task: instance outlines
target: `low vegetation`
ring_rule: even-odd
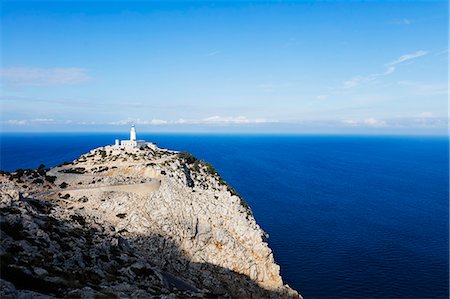
[[[189,164],[190,165],[199,160],[191,154],[187,152],[180,152],[178,155],[181,159],[185,161],[185,163]]]
[[[56,181],[57,177],[55,176],[51,176],[45,175],[44,177],[46,181],[48,181],[50,183],[54,183]]]
[[[75,167],[73,168],[63,169],[58,171],[58,172],[65,173],[82,174],[84,174],[86,171],[84,167]]]
[[[232,187],[220,176],[215,168],[209,163],[205,161],[197,159],[196,157],[191,154],[187,152],[182,152],[177,155],[186,163],[191,166],[191,169],[195,172],[199,172],[201,167],[203,168],[206,174],[216,177],[219,181],[220,185],[226,186],[227,190],[233,195],[237,196],[240,200],[241,205],[246,209],[248,216],[252,215],[252,212],[249,206],[238,192]]]

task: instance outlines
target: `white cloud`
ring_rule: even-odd
[[[422,112],[418,114],[418,117],[424,118],[428,118],[433,117],[433,113],[431,112]]]
[[[212,51],[208,53],[207,56],[214,56],[220,53],[220,51]]]
[[[372,117],[361,120],[347,119],[342,121],[343,124],[349,126],[361,126],[378,127],[382,127],[387,125],[386,121],[384,120],[380,120]]]
[[[346,119],[341,121],[341,124],[348,127],[358,127],[387,128],[445,128],[448,124],[447,118],[439,117],[434,117],[431,112],[423,112],[414,117],[383,119],[379,119],[371,117],[369,118],[357,120],[355,119]]]
[[[449,50],[447,49],[440,51],[436,53],[435,52],[435,56],[437,56],[446,55],[448,59],[448,56]]]
[[[268,93],[286,90],[287,89],[295,85],[293,82],[286,82],[282,83],[262,83],[257,85],[256,87],[259,92]]]
[[[247,117],[243,116],[235,116],[237,117],[229,116],[224,117],[222,116],[210,116],[212,117],[208,117],[201,120],[202,123],[220,123],[225,124],[223,123],[234,124],[242,124],[257,123],[261,123],[268,122],[267,120],[263,119],[248,119]]]
[[[329,95],[327,95],[323,94],[325,95],[320,95],[316,96],[316,99],[319,100],[325,100],[329,98]]]
[[[30,120],[33,122],[54,122],[54,119],[38,118],[36,119]]]
[[[421,128],[444,128],[448,127],[448,119],[446,118],[432,117],[420,117],[418,118],[413,118],[412,121],[412,126],[418,127]]]
[[[386,124],[387,123],[383,120],[379,120],[375,118],[368,118],[363,121],[364,123],[365,124],[369,126],[385,126]]]
[[[14,126],[16,125],[21,126],[30,124],[29,123],[29,121],[25,120],[16,120],[12,119],[14,120],[7,120],[2,122],[5,124]]]
[[[192,119],[188,120],[180,118],[180,119],[172,121],[170,120],[155,119],[149,120],[144,120],[137,118],[130,118],[109,123],[109,124],[114,125],[129,125],[133,124],[140,125],[159,125],[194,124],[244,124],[267,123],[273,123],[278,121],[264,119],[260,118],[250,119],[244,116],[220,116],[216,115],[200,119]]]
[[[394,72],[395,71],[395,67],[391,66],[389,66],[385,71],[383,74],[384,75],[388,75]]]
[[[375,76],[373,75],[369,75],[371,76],[361,76],[353,77],[352,79],[344,81],[342,84],[342,88],[345,89],[352,89],[362,84],[374,81],[375,80]]]
[[[82,83],[88,81],[90,78],[85,69],[79,68],[40,68],[18,67],[12,67],[8,68],[4,68],[0,69],[0,77],[3,83],[13,86],[40,86],[63,85],[69,85]]]
[[[159,119],[143,120],[139,118],[127,118],[129,119],[122,120],[116,121],[118,122],[112,122],[108,124],[115,125],[133,125],[131,124],[140,125],[162,125],[170,123],[168,121]]]
[[[359,124],[359,122],[355,120],[348,119],[346,120],[342,120],[342,122],[343,124],[351,126],[355,126]]]
[[[405,18],[401,19],[397,19],[390,22],[389,23],[389,24],[396,25],[410,25],[412,23],[409,19]]]
[[[345,89],[349,89],[353,88],[357,86],[363,81],[362,78],[363,77],[354,77],[353,79],[347,80],[343,82],[343,88]]]
[[[46,124],[55,123],[55,121],[54,119],[46,118],[35,118],[37,119],[25,120],[17,120],[15,119],[3,121],[4,124],[11,125],[17,125],[21,126],[33,124]]]
[[[424,96],[429,96],[448,95],[449,87],[447,83],[424,83],[402,80],[404,81],[398,81],[397,84],[406,88],[412,93],[415,95]]]
[[[181,118],[176,121],[174,122],[177,124],[183,124],[188,123],[188,121],[184,119]]]
[[[378,77],[387,76],[393,73],[396,69],[396,65],[397,65],[406,61],[412,60],[418,58],[427,54],[427,51],[419,50],[414,53],[402,55],[396,60],[389,63],[385,64],[386,70],[382,73],[377,73],[371,74],[367,76],[358,76],[351,78],[353,79],[347,80],[342,82],[342,89],[352,89],[362,84],[370,82],[375,81]]]
[[[167,121],[158,119],[152,119],[150,122],[150,124],[154,125],[158,125],[167,124]]]
[[[386,66],[393,66],[401,63],[407,61],[418,58],[427,54],[427,52],[422,50],[420,50],[413,53],[407,54],[405,54],[401,56],[397,59],[391,62],[386,64]]]

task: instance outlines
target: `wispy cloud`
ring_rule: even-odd
[[[386,64],[386,66],[394,66],[398,64],[403,62],[421,57],[428,54],[426,51],[420,50],[413,53],[407,54],[401,56],[397,59],[391,62]]]
[[[285,82],[283,83],[266,83],[258,84],[256,87],[259,92],[268,93],[284,90],[295,85],[293,82]]]
[[[446,56],[448,57],[449,50],[447,49],[440,51],[436,53],[435,52],[435,56],[447,55]]]
[[[43,103],[54,104],[79,107],[91,107],[95,105],[100,106],[100,105],[86,99],[83,100],[70,98],[45,99],[45,98],[30,97],[11,95],[0,95],[0,101],[8,102],[27,103]]]
[[[258,123],[262,123],[273,122],[275,121],[270,121],[266,119],[250,119],[244,116],[234,116],[236,117],[230,116],[219,116],[215,115],[217,116],[213,116],[205,118],[201,120],[201,123],[210,123],[215,124],[213,123],[230,124],[243,124]]]
[[[389,66],[385,71],[383,74],[384,75],[388,75],[394,72],[395,71],[395,67],[393,66]]]
[[[43,103],[54,104],[72,107],[87,108],[104,108],[106,102],[97,97],[93,98],[65,98],[67,97],[47,98],[31,97],[12,95],[0,95],[0,101],[6,102],[25,103],[23,102],[34,103]],[[139,110],[144,109],[159,109],[163,110],[186,109],[200,109],[200,106],[188,105],[169,105],[145,103],[145,101],[140,102],[132,101],[128,99],[118,99],[114,101],[109,100],[107,103],[108,107],[112,108],[113,107],[117,109],[130,108]]]
[[[430,112],[424,111],[426,112],[422,112],[418,114],[418,117],[424,118],[428,118],[433,117],[433,113],[431,112]]]
[[[316,98],[318,100],[325,100],[329,98],[329,95],[327,94],[323,94],[321,95],[317,95]]]
[[[341,88],[344,89],[352,89],[361,85],[367,83],[375,81],[379,77],[387,76],[395,72],[397,65],[407,61],[413,60],[428,54],[426,51],[420,50],[413,53],[407,54],[402,55],[397,59],[384,65],[385,67],[385,71],[381,73],[374,73],[369,75],[363,76],[356,76],[348,80],[343,81]]]
[[[396,19],[389,22],[389,24],[394,25],[411,25],[412,23],[412,21],[406,18],[402,18],[404,19]]]
[[[220,51],[212,51],[208,53],[207,52],[207,56],[214,56],[220,53]]]
[[[17,120],[14,119],[10,120],[6,120],[1,123],[14,126],[22,126],[30,124],[28,120]]]
[[[425,83],[409,81],[398,81],[397,84],[406,88],[415,95],[424,96],[429,96],[448,95],[448,87],[449,89],[448,83]]]
[[[378,127],[382,127],[386,126],[386,121],[384,120],[377,119],[372,117],[361,120],[347,119],[342,121],[342,122],[344,125],[353,126],[361,126]]]
[[[0,68],[0,79],[5,84],[13,86],[40,86],[63,85],[70,85],[82,83],[88,81],[90,78],[86,69],[73,67],[71,68],[41,68],[19,67]]]
[[[3,124],[12,125],[14,126],[15,125],[21,126],[33,124],[51,124],[55,123],[55,120],[53,119],[41,118],[35,118],[37,119],[23,120],[25,119],[20,120],[14,119],[3,121]]]
[[[169,123],[168,121],[159,119],[143,120],[139,118],[128,118],[128,119],[116,121],[117,122],[111,122],[108,124],[115,125],[129,125],[133,124],[138,125],[164,125]]]
[[[351,89],[356,87],[364,83],[367,83],[375,80],[375,76],[373,75],[369,75],[371,76],[357,76],[350,79],[342,82],[342,88],[345,89]]]
[[[377,119],[375,118],[368,118],[363,120],[363,123],[369,126],[384,126],[386,125],[386,121]]]
[[[138,118],[130,118],[108,123],[111,125],[129,125],[133,124],[140,125],[171,125],[186,124],[190,125],[201,124],[219,124],[223,125],[242,124],[251,124],[270,123],[274,123],[278,121],[259,118],[248,118],[244,116],[220,116],[216,115],[200,119],[189,119],[167,120],[157,119],[145,120]]]
[[[372,117],[364,119],[345,119],[341,121],[341,124],[348,127],[387,128],[445,128],[448,124],[447,118],[438,117],[434,117],[431,112],[422,112],[417,115],[410,117],[383,119],[374,118]]]

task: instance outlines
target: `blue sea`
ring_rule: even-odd
[[[447,137],[340,136],[210,135],[141,134],[139,138],[154,141],[161,147],[190,152],[199,158],[211,162],[220,173],[248,202],[262,228],[270,234],[269,243],[280,266],[284,280],[308,298],[448,298],[449,285],[449,142]],[[1,138],[1,169],[35,168],[41,163],[52,166],[71,160],[95,147],[113,143],[115,138],[127,138],[126,134],[30,134],[12,134],[2,133]]]

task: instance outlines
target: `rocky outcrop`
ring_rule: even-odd
[[[145,149],[125,149],[109,146],[93,150],[74,161],[51,169],[19,170],[13,173],[2,173],[0,180],[1,202],[0,206],[2,238],[0,250],[1,260],[1,278],[0,297],[13,298],[36,296],[92,298],[96,297],[193,298],[299,298],[298,293],[283,284],[279,268],[266,241],[267,237],[258,225],[245,201],[221,178],[210,164],[198,160],[190,154],[161,149],[150,143]]]

